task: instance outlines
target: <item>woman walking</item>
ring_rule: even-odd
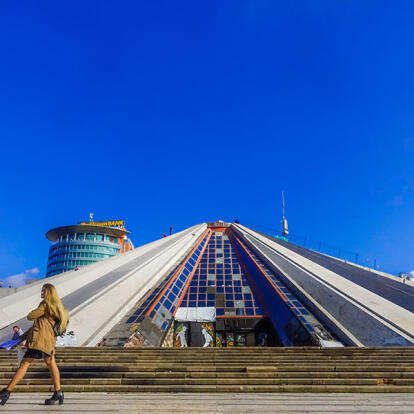
[[[54,392],[51,398],[45,400],[45,405],[52,405],[57,401],[62,405],[64,400],[64,395],[60,385],[60,374],[55,359],[55,345],[56,339],[55,332],[59,335],[65,331],[68,320],[68,312],[63,306],[55,287],[48,283],[42,286],[41,295],[42,301],[37,308],[28,314],[27,318],[34,321],[32,328],[24,334],[27,350],[21,363],[16,373],[6,388],[0,391],[0,404],[4,406],[14,388],[25,375],[31,363],[35,360],[43,359],[51,374],[53,380]]]

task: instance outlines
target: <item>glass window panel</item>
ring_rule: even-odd
[[[165,307],[161,305],[159,310],[159,314],[161,314],[164,318],[168,318],[172,315],[171,314]]]
[[[160,327],[161,327],[162,323],[164,322],[164,318],[159,314],[155,317],[154,322],[154,323]]]
[[[177,286],[175,286],[172,288],[172,292],[176,295],[180,294],[179,293],[179,290]]]

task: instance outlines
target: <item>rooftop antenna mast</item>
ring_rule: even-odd
[[[284,193],[282,190],[282,215],[283,231],[282,233],[284,237],[287,237],[289,233],[288,230],[288,223],[286,218],[285,217],[285,204],[284,197]]]

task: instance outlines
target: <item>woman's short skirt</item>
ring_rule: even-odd
[[[46,358],[51,356],[39,350],[28,348],[24,356],[24,358],[25,358],[41,359]]]

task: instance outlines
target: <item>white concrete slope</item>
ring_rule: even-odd
[[[260,245],[265,246],[278,255],[287,263],[291,265],[310,278],[339,297],[343,298],[349,303],[355,306],[359,311],[364,313],[404,338],[409,342],[414,344],[414,313],[349,280],[285,247],[242,225],[232,225],[242,236],[248,240],[254,240],[255,247],[259,249],[266,260],[272,262],[277,269],[299,289],[302,289],[293,276],[282,269],[279,264],[266,253],[265,249],[261,249]],[[353,339],[356,345],[362,346],[365,345],[354,332]],[[307,292],[302,290],[303,295],[307,295],[310,302],[315,301]],[[334,322],[339,325],[342,325],[338,317]],[[352,332],[352,322],[347,328]],[[320,303],[315,305],[320,307]],[[321,311],[326,313],[326,309]]]
[[[64,304],[70,311],[70,324],[68,329],[75,331],[79,345],[95,345],[110,328],[124,315],[127,310],[158,282],[161,277],[178,261],[184,252],[191,248],[206,229],[206,224],[200,224],[168,237],[153,242],[137,248],[131,251],[79,269],[75,271],[66,272],[23,287],[13,294],[0,299],[0,342],[10,334],[10,325],[16,323],[27,328],[28,323],[25,319],[28,312],[37,307],[40,301],[40,290],[45,281],[55,285]]]

